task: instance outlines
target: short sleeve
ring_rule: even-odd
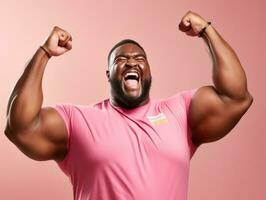
[[[52,107],[57,111],[62,118],[64,122],[67,129],[68,138],[67,145],[67,151],[68,151],[63,161],[57,161],[57,162],[61,168],[63,167],[64,169],[64,166],[66,163],[68,159],[69,155],[70,143],[72,130],[71,126],[72,106],[71,104],[56,104],[56,105]]]
[[[184,103],[186,111],[187,115],[186,113],[187,119],[187,129],[188,141],[191,151],[191,159],[194,154],[197,148],[197,146],[193,143],[192,138],[192,134],[191,129],[188,122],[188,115],[191,101],[194,95],[198,89],[199,88],[194,88],[196,89],[188,90],[181,92],[181,95],[184,101]]]
[[[185,103],[186,111],[188,114],[190,104],[193,96],[194,96],[195,92],[199,89],[197,87],[196,89],[188,90],[181,92],[181,94],[183,98]]]
[[[192,99],[198,88],[193,88],[195,89],[185,90],[180,92],[173,96],[166,99],[165,103],[169,109],[177,119],[179,122],[181,127],[183,128],[187,135],[187,141],[189,146],[190,152],[190,158],[192,158],[192,157],[195,152],[197,148],[197,146],[193,143],[192,138],[191,128],[189,127],[188,120],[188,116],[190,104]]]

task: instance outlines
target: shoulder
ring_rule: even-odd
[[[107,100],[103,100],[103,101],[95,103],[96,104],[90,104],[86,105],[69,103],[58,103],[53,106],[52,107],[60,113],[60,114],[69,116],[70,117],[74,115],[80,115],[94,113],[98,113],[104,111],[106,108]]]
[[[159,101],[160,103],[165,105],[173,109],[175,109],[181,106],[182,107],[187,111],[188,111],[190,103],[194,95],[197,91],[200,88],[192,88],[194,89],[183,90],[167,98],[163,99]]]
[[[69,111],[74,110],[86,110],[101,109],[104,105],[106,101],[107,100],[103,100],[103,101],[95,103],[85,104],[81,104],[65,103],[58,103],[53,106],[55,108],[69,110]]]

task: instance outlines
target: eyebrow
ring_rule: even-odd
[[[114,61],[119,57],[127,57],[125,58],[131,57],[130,55],[126,54],[119,54],[115,56]],[[143,56],[141,57],[144,57],[146,59],[147,59],[146,55],[142,53],[138,53],[134,55],[133,53],[132,57],[136,58],[135,57]]]

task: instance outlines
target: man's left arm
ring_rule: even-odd
[[[201,30],[205,27],[207,27],[203,33],[202,37],[208,46],[210,51],[213,63],[212,77],[214,86],[204,86],[198,89],[191,101],[188,117],[188,121],[192,132],[192,141],[198,146],[203,143],[215,141],[225,136],[238,122],[253,102],[253,98],[249,92],[247,86],[247,80],[244,71],[236,54],[230,46],[213,27],[214,26],[208,24],[202,17],[197,14],[189,11],[182,19],[178,29],[190,36],[198,36]]]

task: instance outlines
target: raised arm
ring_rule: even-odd
[[[198,89],[191,102],[188,121],[192,131],[193,142],[197,145],[199,145],[203,143],[215,141],[225,136],[238,122],[253,102],[253,99],[247,88],[247,81],[244,70],[236,54],[230,46],[213,27],[212,25],[208,25],[207,21],[197,14],[189,11],[182,19],[179,26],[181,31],[185,32],[188,36],[198,36],[201,30],[206,27],[205,31],[203,33],[202,37],[208,46],[210,51],[213,63],[212,77],[213,79],[213,85],[209,86],[204,86]]]
[[[67,136],[67,130],[63,120],[59,115],[56,110],[50,107],[42,108],[43,99],[42,84],[42,79],[48,60],[53,56],[58,56],[66,52],[72,48],[71,37],[67,32],[58,27],[54,27],[50,35],[44,45],[38,49],[26,67],[22,75],[16,84],[10,97],[7,108],[7,121],[5,131],[6,136],[25,154],[31,158],[37,160],[50,160],[48,159],[62,160],[66,152]]]

